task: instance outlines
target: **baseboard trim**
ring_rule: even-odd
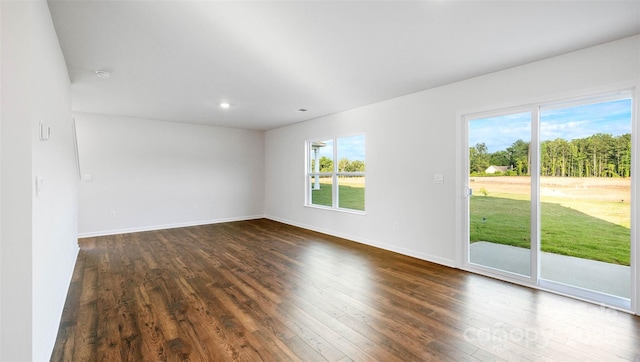
[[[66,302],[71,284],[73,280],[73,276],[75,268],[80,251],[80,247],[76,244],[74,246],[74,254],[72,262],[67,266],[66,277],[66,288],[65,292],[60,294],[61,298],[58,304],[60,306],[56,313],[56,317],[55,319],[57,322],[51,330],[48,340],[46,342],[47,354],[49,359],[51,358],[53,351],[55,347],[55,343],[59,332],[60,324]]]
[[[251,220],[265,218],[265,215],[261,214],[262,215],[254,215],[238,217],[214,219],[170,224],[136,227],[131,228],[107,230],[92,232],[79,233],[78,238],[105,236],[150,231],[185,227],[206,225],[229,222]]]
[[[455,260],[449,259],[396,246],[391,244],[383,243],[349,234],[337,232],[333,230],[322,228],[269,215],[260,214],[240,217],[215,219],[171,224],[158,225],[119,229],[108,230],[93,232],[79,233],[77,238],[83,238],[114,235],[177,228],[240,221],[252,220],[264,218],[305,229],[310,230],[356,242],[381,249],[394,252],[427,261],[453,268],[457,268]]]
[[[264,218],[275,221],[294,226],[309,230],[314,231],[333,236],[338,237],[362,244],[397,253],[441,265],[453,268],[458,268],[456,264],[455,260],[440,257],[425,253],[419,252],[409,249],[399,247],[390,244],[382,243],[348,234],[336,232],[333,230],[326,229],[289,220],[269,215],[265,215]]]

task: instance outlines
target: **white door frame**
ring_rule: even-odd
[[[640,315],[637,304],[640,297],[640,287],[638,286],[640,270],[637,265],[640,260],[640,249],[637,244],[639,222],[638,205],[638,197],[640,190],[640,180],[637,176],[640,169],[640,157],[636,156],[640,145],[640,127],[638,119],[640,112],[640,104],[637,91],[640,87],[639,83],[635,82],[627,83],[574,93],[570,96],[558,97],[549,97],[531,102],[523,102],[520,106],[487,108],[457,113],[456,131],[457,135],[456,160],[457,166],[456,189],[460,191],[456,193],[456,228],[457,232],[456,253],[458,268],[479,274],[534,288],[568,296],[590,302],[605,304],[614,308]],[[608,299],[597,293],[600,298],[595,299],[593,293],[580,293],[580,288],[569,287],[565,289],[558,283],[541,280],[539,274],[540,267],[539,226],[540,215],[539,204],[539,186],[540,182],[539,169],[539,111],[541,107],[556,103],[585,102],[590,98],[603,99],[608,95],[614,97],[623,93],[630,93],[632,98],[632,117],[631,122],[632,150],[637,150],[632,154],[631,167],[631,256],[631,292],[630,305],[620,305],[617,299]],[[530,145],[534,147],[532,151],[531,194],[531,233],[531,273],[529,277],[473,264],[468,261],[469,249],[469,230],[468,195],[469,191],[468,128],[468,120],[526,111],[532,111],[532,132]]]

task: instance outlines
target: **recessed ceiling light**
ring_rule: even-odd
[[[309,110],[305,108],[301,108],[297,110],[299,111],[297,112],[306,112]]]
[[[109,78],[111,74],[110,72],[103,70],[96,70],[95,73],[97,76],[98,77],[104,79]]]
[[[222,102],[221,104],[220,102],[220,107],[224,109],[226,109],[230,108],[230,104],[226,102]]]

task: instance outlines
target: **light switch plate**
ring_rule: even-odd
[[[35,193],[36,197],[40,196],[40,195],[42,191],[42,186],[44,182],[44,178],[42,176],[38,175],[36,175],[35,178]]]
[[[40,122],[40,141],[47,141],[50,139],[51,133],[51,127],[47,124]]]

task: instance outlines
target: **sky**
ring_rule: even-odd
[[[358,160],[365,161],[365,135],[356,135],[354,136],[337,138],[338,146],[338,159],[346,158],[351,161]],[[325,147],[320,148],[320,153],[319,157],[325,156],[329,158],[333,158],[333,151],[332,146],[333,144],[331,140],[327,140]]]
[[[542,109],[540,116],[540,137],[542,141],[560,138],[568,140],[580,138],[585,138],[597,133],[604,133],[617,136],[631,132],[631,98],[569,107]],[[469,125],[469,146],[472,147],[479,143],[484,142],[490,153],[506,149],[519,139],[529,142],[531,138],[530,133],[531,122],[529,113],[519,113],[501,116],[470,120]]]

